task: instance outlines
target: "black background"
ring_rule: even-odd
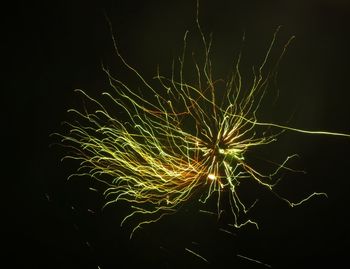
[[[76,167],[77,163],[59,162],[64,150],[48,146],[55,141],[48,134],[61,130],[61,121],[69,119],[66,110],[81,104],[81,98],[72,93],[75,88],[80,88],[97,97],[108,88],[107,79],[101,68],[102,61],[126,81],[135,81],[131,74],[125,74],[115,56],[105,15],[111,20],[122,55],[148,79],[155,75],[157,63],[168,73],[172,59],[181,53],[184,30],[195,31],[196,1],[66,1],[38,3],[23,2],[3,8],[3,77],[2,100],[3,106],[2,137],[3,225],[3,255],[13,269],[19,265],[31,268],[131,268],[138,266],[145,268],[214,268],[218,266],[232,268],[264,268],[262,264],[251,262],[237,256],[242,255],[259,260],[276,268],[303,268],[317,264],[337,265],[348,260],[349,240],[349,161],[350,139],[346,138],[304,135],[289,133],[283,135],[276,147],[271,150],[271,159],[298,152],[301,157],[292,164],[308,173],[288,175],[278,188],[278,192],[296,201],[313,191],[326,191],[329,199],[317,198],[293,209],[267,192],[260,191],[261,201],[251,214],[259,221],[260,230],[249,227],[236,231],[234,236],[219,231],[215,220],[200,215],[195,200],[178,213],[144,229],[129,240],[130,227],[119,227],[124,205],[101,209],[104,201],[102,195],[88,190],[89,182],[83,179],[65,180]],[[296,36],[281,64],[278,84],[280,91],[279,103],[275,107],[265,106],[260,113],[282,124],[292,116],[289,125],[305,129],[334,131],[350,133],[349,78],[349,65],[350,3],[344,0],[296,1],[200,1],[200,19],[204,32],[214,36],[213,48],[214,66],[219,78],[225,78],[228,74],[226,70],[240,47],[242,34],[247,33],[242,57],[247,66],[261,61],[277,25],[283,25],[277,44],[282,46],[291,35]],[[195,251],[207,259],[207,263],[187,252],[185,248]]]

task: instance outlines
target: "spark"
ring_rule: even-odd
[[[89,187],[89,190],[96,192],[97,192],[99,191],[95,188]]]
[[[210,211],[204,210],[199,210],[200,213],[202,213],[210,215],[216,215],[216,213]]]
[[[232,232],[226,229],[220,228],[218,229],[223,232],[231,235],[235,236],[237,235]]]
[[[91,209],[87,209],[88,212],[92,214],[93,214],[97,213],[95,211]]]
[[[208,260],[204,258],[204,257],[193,251],[187,248],[185,248],[185,250],[199,258],[204,261],[208,263]]]
[[[243,259],[247,259],[246,260],[260,264],[270,268],[272,268],[272,266],[268,264],[262,262],[258,260],[247,257],[240,254],[237,254],[237,257],[239,257]]]

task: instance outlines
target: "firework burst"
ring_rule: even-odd
[[[210,58],[211,40],[205,37],[198,22],[197,13],[197,26],[204,48],[204,55],[200,64],[193,60],[192,65],[197,80],[191,83],[185,79],[184,70],[188,32],[185,33],[183,53],[176,64],[172,64],[172,75],[168,77],[162,76],[158,69],[155,79],[159,82],[157,87],[152,86],[134,67],[130,66],[119,51],[114,37],[112,38],[116,53],[126,69],[132,72],[139,81],[143,92],[151,93],[153,98],[144,98],[142,94],[129,87],[127,83],[116,78],[105,68],[112,90],[103,94],[121,112],[127,117],[122,119],[108,111],[103,98],[99,100],[93,98],[81,90],[75,90],[99,108],[94,111],[70,109],[69,112],[74,113],[76,119],[75,123],[66,123],[70,131],[66,134],[59,134],[63,144],[71,149],[65,158],[79,160],[81,165],[74,175],[89,176],[106,184],[105,196],[108,204],[126,201],[130,206],[131,211],[122,222],[134,218],[139,220],[134,227],[131,235],[144,224],[155,222],[165,215],[176,212],[180,205],[193,197],[195,192],[201,193],[200,201],[204,203],[215,194],[217,201],[217,215],[221,213],[221,201],[220,194],[224,191],[228,193],[230,209],[233,217],[233,225],[238,228],[249,223],[257,225],[253,220],[241,220],[240,216],[245,213],[251,205],[247,206],[242,202],[236,188],[242,180],[252,180],[269,189],[291,206],[297,205],[316,195],[326,195],[322,193],[314,193],[297,203],[293,203],[275,193],[273,188],[278,181],[278,174],[282,169],[292,170],[287,167],[287,162],[296,155],[288,156],[268,174],[264,174],[253,167],[245,158],[247,150],[274,142],[281,132],[288,130],[311,134],[346,135],[337,133],[306,131],[270,123],[259,122],[256,115],[270,82],[275,75],[279,62],[292,38],[287,41],[275,63],[272,71],[266,72],[266,65],[275,42],[279,27],[273,37],[263,61],[257,68],[253,68],[253,79],[249,87],[244,86],[239,68],[240,67],[241,53],[237,58],[230,78],[225,81],[212,78],[212,66]],[[216,88],[219,83],[225,87],[220,91]],[[266,130],[258,133],[257,127]]]

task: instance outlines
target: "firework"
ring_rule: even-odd
[[[221,193],[228,193],[229,205],[233,218],[233,225],[238,228],[246,224],[258,224],[252,220],[243,220],[239,217],[245,214],[252,205],[246,206],[239,197],[237,187],[242,180],[253,180],[271,191],[291,206],[300,204],[316,195],[327,195],[323,193],[314,193],[297,203],[293,203],[275,193],[273,188],[278,181],[278,175],[281,170],[291,170],[286,163],[297,155],[288,156],[267,175],[259,171],[245,159],[246,151],[275,142],[278,135],[287,130],[311,134],[350,136],[345,134],[302,130],[271,123],[260,122],[256,116],[265,93],[275,75],[279,62],[292,38],[287,41],[274,65],[273,70],[266,72],[266,64],[269,59],[279,28],[274,35],[263,61],[257,68],[253,68],[253,79],[249,87],[243,80],[240,71],[241,53],[237,58],[230,78],[224,81],[212,78],[212,66],[210,57],[211,39],[206,38],[201,29],[197,15],[197,26],[204,48],[204,55],[200,64],[195,59],[191,63],[197,79],[193,82],[185,79],[184,69],[187,63],[186,52],[188,32],[184,35],[183,55],[172,66],[172,75],[168,77],[162,76],[159,69],[155,77],[158,82],[156,87],[151,84],[133,67],[129,65],[118,49],[116,40],[112,37],[116,53],[125,68],[133,73],[143,91],[139,93],[125,82],[113,76],[107,68],[103,68],[110,82],[111,91],[102,94],[106,97],[96,100],[81,90],[75,90],[98,108],[92,111],[71,109],[68,111],[76,116],[74,123],[65,123],[69,128],[68,134],[59,134],[63,144],[71,149],[65,158],[78,160],[80,164],[78,171],[72,175],[89,176],[106,184],[105,196],[107,200],[106,205],[126,200],[131,210],[121,223],[133,218],[138,220],[133,229],[131,235],[144,224],[155,222],[165,215],[176,212],[183,203],[200,193],[200,201],[205,203],[215,194],[217,201],[217,215],[221,212]],[[112,104],[124,117],[119,117],[107,109]],[[216,89],[218,82],[225,86],[223,90]],[[142,97],[145,92],[153,98]],[[265,131],[257,131],[258,127]]]

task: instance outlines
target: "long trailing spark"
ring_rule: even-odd
[[[66,123],[70,130],[68,134],[60,135],[63,144],[72,150],[64,159],[74,159],[80,161],[80,167],[75,175],[83,176],[88,175],[108,185],[104,193],[108,201],[106,205],[123,201],[129,202],[131,212],[123,219],[122,224],[129,219],[138,219],[131,233],[131,237],[137,229],[148,223],[156,222],[165,215],[176,212],[180,206],[198,192],[202,193],[200,201],[204,203],[216,193],[217,199],[217,215],[221,212],[221,194],[226,190],[229,194],[229,203],[233,218],[233,226],[237,228],[247,224],[258,224],[252,220],[241,220],[241,215],[251,209],[241,201],[237,188],[241,181],[251,179],[270,190],[291,206],[298,205],[317,195],[327,195],[323,193],[314,193],[299,202],[293,203],[274,192],[273,188],[278,181],[278,175],[281,170],[292,170],[287,165],[288,161],[298,155],[289,156],[268,174],[264,174],[253,167],[245,158],[246,150],[275,142],[279,134],[287,130],[301,133],[314,134],[350,136],[345,134],[317,131],[309,131],[271,123],[259,122],[256,115],[270,82],[276,71],[266,73],[265,69],[279,29],[275,33],[263,61],[257,68],[253,68],[254,77],[250,87],[245,86],[239,69],[241,53],[235,63],[231,76],[225,83],[225,89],[223,93],[216,89],[217,82],[212,76],[212,66],[210,57],[211,41],[205,38],[198,21],[198,6],[197,9],[197,26],[204,48],[204,60],[202,64],[193,61],[196,82],[186,81],[184,73],[188,32],[184,33],[183,52],[178,62],[178,69],[173,62],[171,78],[163,77],[158,69],[155,79],[160,83],[157,87],[152,86],[141,74],[124,59],[119,50],[113,35],[112,39],[116,54],[126,69],[132,72],[140,82],[143,92],[154,96],[148,99],[124,82],[114,77],[107,68],[102,67],[108,77],[112,91],[102,93],[126,116],[125,120],[110,113],[102,101],[94,99],[81,90],[75,90],[97,107],[94,111],[70,109],[69,112],[74,113],[77,121],[73,123]],[[287,41],[275,65],[276,69],[290,42],[294,37]],[[258,126],[266,128],[266,132],[257,132]],[[278,131],[272,133],[272,128]]]

